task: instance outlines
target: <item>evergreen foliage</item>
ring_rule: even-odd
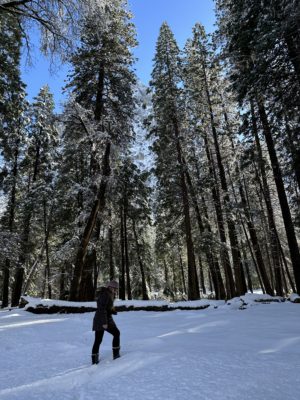
[[[167,22],[162,23],[156,46],[151,82],[149,89],[136,81],[132,48],[137,45],[132,17],[126,0],[42,1],[9,2],[0,0],[0,293],[3,307],[18,305],[21,294],[75,300],[93,300],[98,285],[116,278],[120,285],[119,298],[124,299],[166,297],[174,301],[210,297],[225,299],[258,289],[271,295],[285,295],[292,291],[300,291],[299,225],[300,221],[300,151],[299,142],[300,64],[299,0],[253,1],[217,0],[218,31],[208,36],[200,22],[195,25],[182,52]],[[44,33],[43,49],[53,51],[63,48],[71,66],[66,88],[69,96],[61,115],[55,115],[53,97],[45,84],[30,105],[26,100],[25,86],[20,76],[20,57],[23,39],[29,35],[28,22],[31,18],[40,23]],[[70,54],[73,31],[79,39]]]

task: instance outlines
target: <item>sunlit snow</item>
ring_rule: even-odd
[[[300,306],[287,301],[283,303],[260,304],[254,302],[247,309],[241,310],[227,304],[202,310],[154,312],[140,311],[119,312],[115,319],[121,331],[121,358],[113,362],[111,352],[111,337],[106,333],[101,348],[101,360],[98,366],[90,365],[90,352],[93,341],[92,322],[94,313],[74,314],[36,315],[20,309],[0,311],[0,344],[1,348],[0,367],[0,400],[11,400],[90,400],[109,399],[142,400],[153,399],[176,400],[190,399],[213,400],[269,400],[298,399],[300,384]]]

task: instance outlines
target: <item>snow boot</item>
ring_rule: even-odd
[[[118,358],[120,358],[120,352],[119,354],[120,347],[113,347],[113,358],[114,360]]]
[[[99,353],[96,353],[91,355],[92,361],[93,366],[94,364],[98,364],[99,362]]]

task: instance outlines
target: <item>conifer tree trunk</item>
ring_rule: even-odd
[[[281,257],[281,266],[282,276],[283,286],[283,290],[284,294],[287,294],[289,291],[287,285],[286,274],[285,276],[284,271],[282,259]]]
[[[228,212],[226,212],[226,220],[228,228],[228,232],[231,246],[231,250],[234,270],[235,274],[236,294],[241,295],[247,292],[246,284],[241,262],[240,250],[239,249],[235,225],[233,221]],[[221,186],[224,196],[224,202],[225,210],[229,206],[230,202],[229,194],[228,193],[227,182],[224,168],[220,151],[213,111],[210,92],[207,79],[206,72],[206,68],[203,64],[204,82],[205,88],[209,110],[211,127],[216,154]]]
[[[264,262],[259,244],[259,242],[256,231],[250,212],[250,205],[246,196],[244,188],[241,180],[242,178],[238,167],[237,165],[236,170],[239,177],[239,182],[238,182],[240,198],[243,209],[246,219],[246,221],[255,257],[254,261],[255,265],[258,270],[257,272],[259,277],[261,279],[262,289],[263,287],[268,295],[274,295],[274,293],[269,280]],[[232,188],[232,190],[235,200],[236,204],[238,204],[238,200],[235,192],[234,185],[229,171],[228,169],[228,173]],[[240,222],[243,228],[247,240],[248,242],[248,235],[241,216]],[[249,268],[247,263],[246,268],[248,277],[248,281],[252,288],[251,278],[248,272]],[[249,248],[252,255],[252,248],[249,242]],[[232,141],[232,147],[234,150],[234,145]],[[250,287],[248,288],[252,291]]]
[[[26,213],[23,228],[22,240],[21,251],[18,262],[14,278],[14,283],[11,302],[12,307],[18,306],[20,298],[22,292],[24,273],[25,264],[27,259],[30,231],[30,226],[32,215],[32,204],[30,204],[29,208]]]
[[[299,89],[300,87],[300,60],[299,41],[299,36],[296,31],[296,28],[294,33],[292,29],[292,27],[289,27],[285,35],[284,34],[284,38],[286,42],[289,56],[291,63],[292,63],[297,77],[298,83]],[[298,41],[298,45],[297,47],[297,43]]]
[[[145,275],[145,270],[144,266],[140,252],[140,245],[138,241],[138,237],[137,235],[135,223],[134,219],[132,219],[132,224],[133,230],[136,246],[137,255],[140,268],[141,275],[142,291],[142,299],[145,300],[149,300],[149,298],[147,292],[146,282]]]
[[[121,266],[119,276],[119,295],[120,299],[124,300],[126,299],[125,280],[125,253],[124,226],[124,220],[123,205],[121,205],[120,210],[120,242],[121,262]]]
[[[98,259],[98,254],[95,248],[93,249],[92,250],[93,255],[92,260],[93,261],[92,268],[92,275],[93,289],[93,293],[95,294],[97,290],[97,285],[99,272]],[[99,263],[100,265],[100,262]]]
[[[253,292],[253,288],[251,275],[248,262],[246,256],[244,248],[243,250],[243,254],[244,262],[246,273],[248,283],[248,287],[251,292],[252,294]]]
[[[177,300],[176,299],[177,288],[176,281],[175,265],[175,261],[173,257],[171,264],[173,279],[173,288],[172,292],[173,296],[173,301]]]
[[[110,280],[114,280],[115,278],[115,272],[113,256],[113,230],[111,224],[109,227],[108,238],[109,236],[109,272]]]
[[[218,259],[215,255],[211,246],[207,246],[205,251],[210,274],[209,277],[213,284],[216,299],[226,299],[226,292]],[[198,219],[198,225],[203,226],[203,230],[207,230],[210,234],[212,241],[213,239],[213,234],[211,226],[209,221],[209,217],[205,200],[203,194],[201,196],[201,208],[203,211],[205,222],[205,227],[202,221],[201,214],[199,209],[200,220]],[[200,187],[201,183],[199,165],[195,162],[196,175]],[[213,198],[214,202],[217,198],[218,192],[213,185],[212,193],[213,191]],[[211,173],[213,169],[209,168]],[[194,158],[196,158],[194,152]],[[207,144],[209,142],[204,142]],[[222,256],[221,259],[223,261]]]
[[[44,197],[43,204],[44,227],[45,243],[46,262],[45,273],[45,286],[47,282],[48,294],[48,298],[51,299],[52,297],[51,278],[50,266],[49,251],[49,238],[51,225],[52,213],[53,206],[51,206],[48,217],[48,222],[47,219],[47,213],[46,206],[47,208],[46,200]]]
[[[128,300],[132,300],[131,284],[130,271],[129,253],[128,244],[127,222],[128,210],[128,201],[126,191],[127,189],[125,188],[124,206],[123,209],[124,213],[124,217],[123,222],[124,220],[124,244],[125,266],[126,280],[127,298]]]
[[[287,262],[282,246],[278,237],[278,235],[277,234],[277,239],[280,250],[281,259],[285,269],[285,272],[287,276],[289,283],[290,287],[295,294],[296,290],[293,280],[291,276]],[[284,271],[283,274],[284,276]],[[283,271],[283,268],[282,269]]]
[[[164,269],[165,285],[165,289],[170,290],[170,284],[169,275],[168,266],[164,257],[163,261]]]
[[[95,292],[94,286],[93,277],[94,266],[96,262],[96,254],[94,250],[87,252],[84,262],[80,284],[80,288],[78,297],[78,301],[93,301]]]
[[[30,232],[30,226],[33,208],[32,210],[32,204],[31,204],[25,215],[24,225],[22,239],[21,251],[18,262],[14,278],[14,284],[12,293],[11,306],[15,307],[19,305],[19,301],[22,293],[25,265],[27,258],[28,252],[28,248]]]
[[[179,264],[180,265],[181,277],[183,289],[183,292],[186,293],[187,293],[187,291],[185,279],[183,263],[181,253],[178,245]]]
[[[4,308],[8,306],[9,292],[9,288],[10,268],[10,262],[8,258],[7,260],[6,258],[5,263],[3,270],[3,274],[2,291],[2,299],[1,308]]]
[[[262,281],[262,285],[264,286],[266,293],[270,295],[274,295],[274,293],[269,280],[266,269],[263,259],[255,227],[251,217],[250,210],[250,205],[246,198],[245,192],[243,187],[241,173],[238,165],[236,165],[236,172],[239,177],[239,183],[238,181],[239,188],[239,192],[241,201],[246,219],[247,224],[249,233],[255,256],[255,264],[259,271],[258,272],[259,277]],[[229,123],[226,111],[225,110],[225,106],[223,103],[224,116],[229,132]],[[249,274],[249,267],[246,262],[246,269],[248,276],[248,280],[252,288],[251,278]],[[231,147],[235,153],[235,148],[233,140],[231,140]],[[231,179],[232,188],[235,198],[236,198],[234,187],[232,180]],[[249,289],[253,292],[250,286]],[[250,251],[252,250],[250,246]],[[236,201],[237,204],[237,198]]]
[[[183,166],[183,157],[180,143],[178,122],[175,115],[173,119],[173,124],[176,142],[177,158],[180,170],[181,186],[181,193],[183,205],[184,212],[185,230],[187,251],[188,271],[188,296],[189,300],[194,300],[199,299],[200,294],[196,266],[192,233],[190,215],[189,202],[188,193],[185,174]]]
[[[253,165],[255,172],[255,177],[260,187],[255,186],[256,195],[259,201],[260,210],[261,214],[262,221],[262,225],[269,228],[263,231],[263,239],[261,242],[262,251],[264,255],[264,259],[267,270],[268,275],[270,278],[270,284],[275,294],[276,288],[274,276],[274,253],[272,258],[270,255],[270,249],[273,251],[272,244],[273,237],[272,233],[270,229],[270,223],[269,219],[270,217],[267,209],[267,219],[265,216],[265,207],[262,200],[266,203],[265,198],[264,189],[262,184],[260,180],[261,178],[258,172],[256,164],[253,161]],[[250,203],[246,183],[244,183],[244,188],[248,204]],[[276,247],[275,252],[277,252],[277,247],[275,242]],[[275,254],[276,257],[279,254]],[[270,242],[270,248],[269,247]]]
[[[106,189],[111,170],[110,165],[110,159],[111,143],[109,139],[106,144],[103,158],[101,171],[102,175],[101,181],[98,188],[96,199],[90,212],[88,220],[85,227],[77,253],[75,263],[73,276],[70,289],[70,295],[69,300],[74,301],[78,301],[80,294],[80,284],[82,277],[84,263],[88,247],[97,219],[98,213],[104,211],[106,200]],[[98,85],[96,97],[96,104],[94,113],[95,121],[99,123],[102,117],[103,109],[103,96],[105,72],[103,63],[101,64],[99,70],[98,81]]]
[[[212,282],[215,293],[215,299],[220,300],[226,299],[226,292],[222,276],[221,271],[220,265],[217,257],[213,254],[213,250],[210,245],[207,251],[208,251],[209,258],[207,260],[209,266],[210,278]],[[213,233],[211,226],[209,222],[209,217],[205,200],[203,196],[201,197],[203,212],[204,210],[204,216],[206,221],[205,228],[209,232],[212,237]]]
[[[300,144],[298,140],[298,145],[295,145],[294,141],[296,141],[296,138],[295,140],[293,139],[291,130],[286,115],[285,117],[285,125],[287,134],[289,141],[289,149],[292,159],[293,167],[295,174],[295,178],[298,188],[299,192],[300,190]],[[299,112],[300,110],[300,104],[299,106]],[[300,138],[299,131],[298,133],[298,134]],[[299,86],[299,90],[300,92],[300,88]]]
[[[275,276],[275,286],[277,294],[280,295],[281,291],[281,287],[280,258],[278,244],[278,238],[274,215],[270,193],[267,178],[265,167],[265,162],[263,158],[263,155],[258,132],[257,124],[254,107],[253,101],[250,102],[251,107],[252,125],[252,130],[254,135],[257,153],[258,157],[258,162],[262,181],[262,185],[258,173],[257,175],[258,181],[261,186],[262,191],[266,205],[268,222],[270,234],[270,238],[272,255],[273,264]],[[246,183],[245,186],[245,191],[246,189]]]
[[[94,237],[95,243],[92,250],[93,254],[93,267],[94,265],[93,272],[93,281],[94,293],[97,289],[97,284],[98,278],[101,262],[101,258],[103,246],[103,242],[104,240],[102,236],[101,238],[101,228],[105,229],[105,228],[102,223],[102,219],[98,216],[96,224],[95,233]],[[99,248],[98,252],[96,249],[96,245],[98,243]]]
[[[258,277],[259,283],[263,293],[265,294],[266,292],[261,276],[257,263],[249,238],[246,230],[244,224],[242,224],[244,232],[248,245],[248,247],[250,251],[252,260],[255,267],[256,272]]]
[[[204,276],[203,266],[202,261],[200,255],[199,258],[199,270],[200,282],[200,286],[202,290],[203,295],[204,294],[206,294],[206,290]]]
[[[20,266],[18,267],[17,267],[14,279],[15,279],[14,285],[13,288],[11,303],[11,306],[14,307],[18,306],[22,291],[22,287],[24,275],[24,268]],[[23,261],[22,257],[21,260],[22,261]]]
[[[59,285],[59,300],[65,300],[65,268],[63,265],[60,270]]]
[[[43,136],[44,132],[44,128],[41,126],[39,129],[39,135],[36,139],[35,148],[35,155],[33,167],[32,181],[31,183],[29,179],[29,184],[27,193],[28,203],[27,207],[25,211],[25,215],[23,223],[23,227],[22,242],[21,251],[15,276],[12,297],[12,306],[16,306],[19,304],[19,300],[21,296],[24,282],[24,278],[25,266],[28,256],[28,249],[31,230],[31,221],[34,210],[35,204],[34,194],[32,189],[37,181],[40,172],[41,158],[41,154],[42,144],[39,138]]]
[[[257,101],[259,113],[267,145],[272,167],[274,179],[276,184],[278,196],[281,208],[284,223],[293,267],[297,291],[300,292],[300,255],[295,232],[284,186],[281,172],[275,148],[271,130],[264,105],[261,99],[258,96],[256,100]],[[282,288],[280,292],[282,294]]]
[[[112,219],[111,208],[109,211],[109,226],[108,230],[109,246],[109,268],[110,280],[114,280],[115,278],[115,269],[113,255],[113,236]]]
[[[213,291],[213,284],[211,274],[209,270],[209,283],[210,293],[214,292]]]
[[[95,249],[91,249],[89,252],[88,250],[85,260],[82,271],[82,276],[80,281],[78,301],[91,301],[94,299],[95,287],[93,276],[95,276],[95,282],[96,280],[95,272],[97,265],[97,254]]]
[[[24,273],[25,264],[27,260],[28,254],[29,239],[30,235],[32,214],[34,209],[34,203],[31,192],[32,186],[29,186],[28,191],[28,196],[30,200],[28,208],[25,213],[25,217],[23,223],[23,230],[21,252],[18,263],[14,280],[14,285],[13,289],[11,305],[16,307],[19,303],[19,300],[22,293]],[[34,166],[33,170],[32,185],[34,185],[37,180],[38,175],[39,171],[40,161],[40,156],[41,144],[39,139],[36,144]],[[42,134],[42,128],[40,128],[40,134]]]
[[[9,212],[8,231],[12,233],[13,231],[15,218],[16,196],[16,187],[17,179],[19,168],[19,161],[18,163],[19,156],[19,152],[20,138],[16,142],[14,152],[14,162],[12,170],[12,185],[9,203]],[[2,301],[1,308],[4,308],[8,306],[9,298],[9,290],[10,268],[10,264],[11,266],[10,260],[6,258],[5,261],[3,273],[2,294]]]
[[[225,299],[226,295],[223,281],[220,270],[219,263],[215,260],[213,255],[207,246],[205,249],[205,253],[208,265],[211,270],[212,277],[215,291],[216,295],[216,299]],[[184,158],[183,159],[185,168],[185,172],[189,189],[196,214],[197,221],[200,233],[201,236],[205,231],[204,225],[201,217],[201,213],[199,207],[195,190],[190,176],[189,171]],[[210,225],[207,217],[206,227],[209,232],[212,233]]]
[[[223,268],[225,273],[226,293],[227,298],[231,298],[235,297],[235,285],[230,262],[229,255],[227,249],[227,245],[225,229],[222,206],[219,191],[217,186],[217,182],[215,174],[215,169],[214,162],[211,155],[208,140],[206,134],[204,137],[205,149],[209,165],[209,170],[211,178],[213,179],[212,194],[216,215],[220,239],[222,244],[221,251],[221,257]]]
[[[274,294],[267,273],[264,261],[262,255],[255,227],[250,214],[245,194],[243,186],[240,181],[239,190],[240,196],[244,211],[247,222],[248,229],[250,236],[258,268],[259,268],[260,275],[267,294],[273,296]]]
[[[95,200],[91,211],[83,234],[81,240],[77,253],[73,275],[73,278],[71,284],[69,301],[78,301],[79,297],[79,292],[80,282],[82,277],[82,273],[84,262],[86,256],[88,245],[90,241],[94,228],[96,224],[97,218],[98,213],[103,211],[105,207],[106,199],[106,190],[108,179],[110,175],[110,150],[111,146],[110,142],[107,142],[103,159],[102,168],[102,177],[98,191],[96,200]]]

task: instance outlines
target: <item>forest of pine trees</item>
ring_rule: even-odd
[[[94,300],[96,288],[107,280],[116,279],[120,282],[119,298],[124,299],[144,299],[163,297],[174,301],[185,299],[194,300],[204,297],[227,299],[255,290],[280,297],[300,290],[300,0],[246,1],[216,0],[217,29],[209,36],[200,22],[195,25],[184,47],[180,49],[167,22],[162,24],[157,41],[149,87],[143,86],[135,77],[133,49],[138,46],[135,29],[126,0],[45,0],[12,2],[0,0],[0,299],[2,307],[18,305],[22,294],[75,301]],[[64,90],[69,95],[62,111],[56,114],[53,96],[46,82],[31,103],[26,99],[26,87],[21,78],[21,56],[30,41],[30,27],[32,23],[41,28],[41,48],[47,54],[68,62],[70,69]]]

